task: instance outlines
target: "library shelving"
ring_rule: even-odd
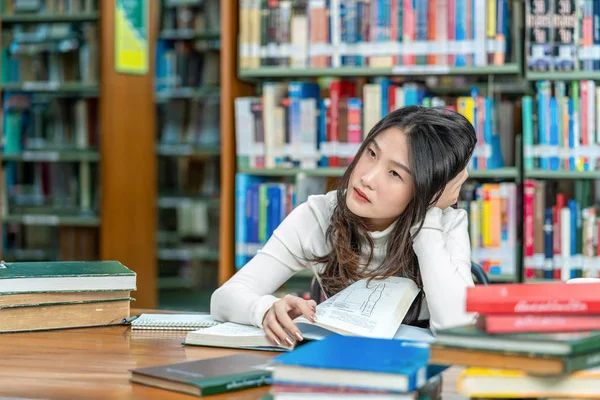
[[[310,10],[304,8],[309,2],[299,2],[293,5],[291,17],[283,11],[278,15],[276,4],[266,5],[256,15],[253,3],[240,1],[229,6],[228,19],[222,34],[222,54],[225,64],[223,71],[231,84],[221,90],[233,99],[248,97],[262,98],[275,92],[275,104],[279,105],[280,88],[266,88],[267,83],[275,85],[285,82],[317,82],[322,92],[332,80],[357,80],[361,86],[387,78],[394,85],[416,82],[422,85],[427,96],[473,96],[473,87],[482,95],[499,101],[508,97],[518,103],[520,94],[531,93],[531,87],[523,77],[523,3],[519,1],[510,2],[511,20],[506,25],[506,32],[501,28],[483,41],[470,42],[480,53],[461,66],[432,64],[421,51],[427,47],[422,40],[435,40],[420,25],[413,34],[426,36],[415,37],[410,34],[399,41],[385,35],[395,35],[399,28],[389,19],[397,13],[384,14],[383,19],[372,13],[369,27],[380,34],[372,43],[363,37],[358,38],[358,53],[350,48],[357,43],[356,31],[348,27],[355,23],[361,24],[361,17],[345,17],[354,14],[348,9],[341,24],[332,23],[339,14],[329,9],[329,18],[322,17],[319,2],[310,5]],[[235,222],[236,208],[235,177],[242,175],[277,184],[282,189],[304,181],[323,188],[345,172],[345,166],[324,166],[319,163],[280,165],[255,165],[252,159],[257,156],[256,149],[248,149],[248,142],[240,143],[236,137],[235,110],[229,105],[228,115],[222,114],[222,193],[220,283],[226,281],[240,267],[236,263]],[[523,179],[520,157],[520,126],[512,132],[515,136],[512,160],[492,168],[469,168],[470,181],[480,185],[488,183],[514,194]],[[520,242],[521,232],[517,228],[509,256],[514,255],[515,261],[511,273],[503,273],[496,268],[490,276],[491,281],[514,282],[522,280]],[[417,63],[389,64],[388,56],[400,56],[381,53],[383,48],[396,50],[403,49],[417,57]],[[482,58],[482,46],[488,46],[488,53],[505,51],[506,58],[500,63],[490,54]],[[315,27],[305,39],[301,29],[312,18],[323,18],[316,22]],[[361,51],[372,58],[373,64],[353,65]],[[335,47],[349,51],[347,60],[336,58]],[[423,24],[425,15],[415,9],[413,16]],[[460,52],[458,42],[452,42],[446,50]],[[475,12],[483,12],[486,6],[474,2]],[[311,273],[296,273],[298,279],[310,279]],[[287,31],[288,18],[297,18]],[[280,148],[274,150],[275,158],[282,157]],[[486,158],[486,148],[475,155]],[[349,150],[344,148],[339,158],[345,157]],[[520,112],[515,108],[515,120],[520,119]],[[496,190],[495,186],[484,186],[486,190]],[[515,220],[519,217],[515,211],[510,210]],[[241,126],[252,124],[248,119]],[[338,0],[326,4],[341,4]],[[344,5],[352,8],[353,1]],[[432,97],[430,104],[439,100]],[[250,244],[251,252],[257,247]],[[497,39],[506,41],[498,45]],[[417,40],[413,48],[410,42]],[[266,125],[272,122],[260,120]]]
[[[101,223],[100,186],[100,124],[98,113],[100,72],[98,39],[101,22],[97,2],[90,0],[74,2],[24,2],[4,0],[0,8],[0,21],[2,28],[2,77],[1,81],[3,138],[2,155],[2,184],[0,190],[2,197],[2,258],[7,261],[46,260],[94,260],[100,258],[99,229]]]
[[[219,256],[218,223],[220,206],[219,195],[219,176],[221,148],[219,127],[220,89],[220,3],[216,0],[182,2],[165,0],[161,2],[156,53],[155,95],[157,121],[156,149],[158,174],[157,189],[157,247],[159,304],[164,304],[162,298],[170,294],[166,292],[181,289],[209,289],[216,288]]]

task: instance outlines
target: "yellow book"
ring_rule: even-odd
[[[470,397],[483,398],[535,398],[558,397],[583,399],[600,397],[600,367],[576,372],[572,374],[546,377],[530,375],[520,371],[482,368],[468,368],[462,372],[457,381],[457,388],[460,394]]]
[[[483,187],[482,216],[481,214],[481,227],[483,246],[486,247],[492,247],[492,216],[491,218],[492,212],[491,191],[492,189],[490,184],[484,184]]]

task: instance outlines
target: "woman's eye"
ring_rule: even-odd
[[[371,158],[375,158],[376,155],[374,151],[370,149],[367,149],[367,153]]]
[[[401,178],[401,177],[398,173],[394,171],[390,171],[390,174],[395,178]]]

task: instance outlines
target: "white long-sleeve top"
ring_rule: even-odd
[[[323,255],[329,253],[330,247],[324,238],[337,200],[336,191],[325,194],[310,196],[306,202],[298,206],[285,218],[261,250],[229,280],[213,293],[210,306],[212,318],[219,321],[227,321],[262,327],[263,316],[277,299],[273,294],[278,289],[291,277],[298,272],[309,267],[317,275],[323,270],[324,264],[305,261],[306,255]],[[429,319],[431,329],[435,330],[472,323],[475,315],[465,312],[466,288],[474,285],[470,267],[470,243],[468,233],[468,219],[465,211],[451,208],[444,210],[434,207],[427,212],[423,227],[413,242],[413,248],[418,258],[425,296],[421,306],[419,319]],[[384,230],[369,233],[374,241],[373,258],[367,268],[372,271],[380,265],[387,252],[386,242],[393,225]]]

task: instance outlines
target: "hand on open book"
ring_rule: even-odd
[[[300,331],[293,322],[294,319],[302,315],[312,322],[316,322],[316,302],[313,300],[305,300],[299,297],[288,295],[275,302],[265,314],[263,318],[263,328],[268,339],[279,347],[282,343],[286,343],[290,346],[294,346],[294,340],[290,335],[301,341],[303,338]]]

